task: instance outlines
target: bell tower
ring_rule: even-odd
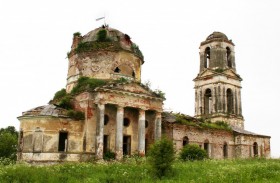
[[[234,45],[232,41],[228,39],[226,35],[220,32],[214,32],[206,38],[208,39],[200,43],[200,67],[198,75],[194,80],[195,84],[195,117],[209,120],[212,122],[219,121],[223,121],[232,126],[238,127],[244,129],[244,120],[242,115],[241,98],[241,84],[242,78],[238,75],[236,71]]]

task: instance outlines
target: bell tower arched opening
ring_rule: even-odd
[[[204,52],[205,57],[204,64],[204,68],[209,68],[210,60],[210,47],[207,47],[205,50],[205,54]]]
[[[212,102],[212,94],[210,89],[208,89],[210,88],[206,89],[204,97],[204,114],[211,114]]]
[[[227,101],[227,113],[231,114],[232,112],[233,114],[233,94],[231,89],[227,89],[226,93]]]
[[[227,66],[230,68],[232,68],[231,53],[231,51],[229,47],[226,47],[226,56]]]

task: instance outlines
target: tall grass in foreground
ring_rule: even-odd
[[[71,163],[46,166],[33,166],[24,164],[8,165],[0,165],[0,182],[18,182],[22,183],[27,182],[49,182],[53,183],[72,182],[119,182],[123,183],[130,182],[209,182],[230,182],[234,183],[239,182],[280,182],[280,159],[273,159],[269,160],[261,159],[239,160],[209,160],[188,162],[176,161],[173,166],[173,171],[168,176],[164,177],[160,180],[154,178],[150,172],[150,168],[145,159],[131,158],[121,163],[117,162],[103,163]]]

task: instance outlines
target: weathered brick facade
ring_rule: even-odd
[[[83,36],[74,34],[71,50],[68,55],[69,61],[65,98],[60,98],[52,100],[49,105],[38,107],[25,112],[18,118],[20,122],[20,128],[18,160],[30,162],[86,161],[92,158],[102,159],[105,152],[114,152],[116,159],[122,159],[123,155],[137,154],[144,156],[150,144],[161,138],[162,133],[172,139],[178,152],[185,145],[189,143],[199,144],[203,148],[207,150],[209,156],[216,159],[240,157],[246,158],[258,155],[259,156],[270,157],[269,137],[248,132],[243,129],[244,123],[241,108],[241,78],[236,72],[234,53],[234,44],[222,33],[213,33],[201,45],[200,50],[201,62],[200,71],[195,80],[196,99],[195,118],[191,117],[192,125],[180,123],[172,114],[162,113],[164,97],[159,93],[154,92],[141,83],[141,66],[144,62],[142,54],[137,45],[132,42],[129,36],[107,26],[102,26]],[[232,130],[217,129],[199,126],[198,117],[212,122],[223,121],[232,126]],[[99,85],[93,86],[92,80],[84,86],[83,90],[74,90],[81,85],[83,77],[98,79]],[[70,115],[78,113],[83,114],[83,118],[77,118]],[[62,106],[62,101],[68,99],[70,104]]]

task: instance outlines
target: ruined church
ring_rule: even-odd
[[[210,158],[218,159],[231,158],[270,157],[270,137],[258,134],[244,130],[244,120],[242,115],[241,94],[241,83],[242,79],[237,73],[235,61],[234,43],[224,34],[219,32],[213,32],[200,45],[200,65],[198,75],[194,78],[195,88],[195,117],[179,113],[167,112],[163,110],[163,103],[165,99],[163,92],[151,90],[148,85],[141,83],[141,67],[144,62],[144,57],[138,46],[132,42],[130,36],[108,26],[104,25],[83,36],[79,33],[74,33],[71,50],[68,54],[68,70],[66,88],[58,91],[48,105],[40,106],[24,112],[18,118],[20,125],[18,160],[33,163],[80,161],[87,161],[91,159],[103,159],[107,152],[114,153],[116,160],[121,160],[124,156],[136,154],[143,156],[149,151],[149,146],[160,139],[163,135],[172,140],[178,153],[186,144],[197,144],[206,151]]]

